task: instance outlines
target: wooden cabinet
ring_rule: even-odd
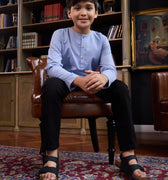
[[[73,22],[69,19],[65,19],[57,21],[47,22],[38,22],[34,21],[33,12],[43,8],[46,5],[60,2],[64,7],[66,4],[66,0],[56,0],[58,1],[50,0],[38,0],[23,2],[23,0],[18,0],[18,4],[6,5],[0,6],[0,14],[5,13],[18,14],[17,24],[7,27],[0,27],[0,42],[5,45],[4,47],[0,45],[0,95],[1,99],[0,118],[0,127],[12,127],[16,130],[33,129],[33,130],[38,129],[40,120],[32,118],[31,113],[31,103],[32,77],[32,73],[26,63],[26,57],[31,56],[39,57],[42,55],[47,55],[50,41],[52,35],[55,30],[61,28],[72,26]],[[122,30],[123,34],[121,38],[109,40],[117,68],[118,74],[118,79],[123,80],[129,87],[129,68],[131,67],[130,62],[130,41],[129,6],[129,0],[121,0],[122,8],[121,12],[116,12],[103,14],[99,14],[92,27],[94,30],[99,31],[106,35],[110,26],[122,24]],[[63,132],[73,132],[78,133],[80,132],[85,133],[88,129],[88,123],[86,119],[63,119],[62,121],[61,128]],[[34,32],[39,34],[41,38],[41,44],[36,47],[23,47],[23,33]],[[5,49],[10,36],[17,36],[16,48]],[[16,59],[14,72],[4,72],[7,66],[8,59]],[[106,124],[105,120],[101,118],[97,120],[97,127],[100,132],[106,131]]]
[[[1,126],[8,127],[14,127],[15,123],[15,105],[16,101],[15,96],[15,77],[13,76],[9,76],[1,75],[0,78],[0,128]]]
[[[16,130],[16,131],[29,128],[37,128],[39,125],[39,120],[31,117],[31,101],[32,81],[32,74],[31,72],[25,73],[26,72],[22,73],[13,73],[7,74],[9,73],[0,74],[0,97],[1,101],[0,116],[0,129],[7,130]]]

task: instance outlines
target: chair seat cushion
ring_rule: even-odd
[[[93,94],[87,94],[86,92],[80,91],[74,91],[76,92],[72,92],[68,94],[68,96],[64,99],[64,103],[103,103],[104,101],[100,98]]]
[[[92,95],[85,93],[87,92],[80,91],[77,91],[69,93],[67,97],[64,99],[64,103],[103,103],[104,101],[100,98],[93,94],[90,94]],[[35,103],[41,103],[41,99],[40,95],[36,95],[34,94],[32,98],[32,102]]]

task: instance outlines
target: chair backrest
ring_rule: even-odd
[[[32,116],[36,118],[42,117],[41,116],[41,88],[44,82],[48,77],[48,76],[45,70],[45,67],[47,63],[46,59],[42,59],[35,57],[27,57],[26,60],[28,65],[31,69],[33,74],[33,80],[32,97],[31,95],[32,101]]]

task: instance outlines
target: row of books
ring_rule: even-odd
[[[0,16],[0,28],[2,28],[12,26],[17,25],[18,20],[18,16],[17,13],[7,14],[1,13]]]
[[[28,33],[23,33],[22,42],[22,47],[25,48],[29,48],[36,47],[41,45],[41,36],[36,32],[26,32]]]
[[[47,59],[48,55],[41,55],[40,58],[43,59]]]
[[[62,3],[56,3],[54,4],[45,5],[44,8],[44,22],[49,22],[54,21],[61,20],[62,15],[64,7],[60,4]]]
[[[7,59],[7,64],[6,62],[5,70],[3,71],[8,72],[12,72],[16,71],[16,58],[11,58],[13,59]]]
[[[109,40],[118,38],[122,38],[122,25],[121,24],[119,25],[111,25],[108,31],[107,37]]]

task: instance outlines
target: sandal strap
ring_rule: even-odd
[[[58,175],[59,169],[58,167],[52,167],[44,166],[46,167],[43,167],[39,170],[39,174],[44,174],[48,172],[55,174],[58,179]]]
[[[134,165],[130,165],[132,171],[139,169],[144,172],[145,172],[144,168],[138,164],[132,164]]]
[[[44,164],[48,162],[49,161],[56,162],[54,163],[58,164],[59,158],[58,157],[48,156],[44,156],[43,158],[43,162]]]
[[[122,156],[122,154],[120,154],[120,159],[122,160],[126,160],[128,162],[133,159],[136,159],[137,163],[138,161],[138,160],[136,156],[137,155],[132,155],[125,157]]]

